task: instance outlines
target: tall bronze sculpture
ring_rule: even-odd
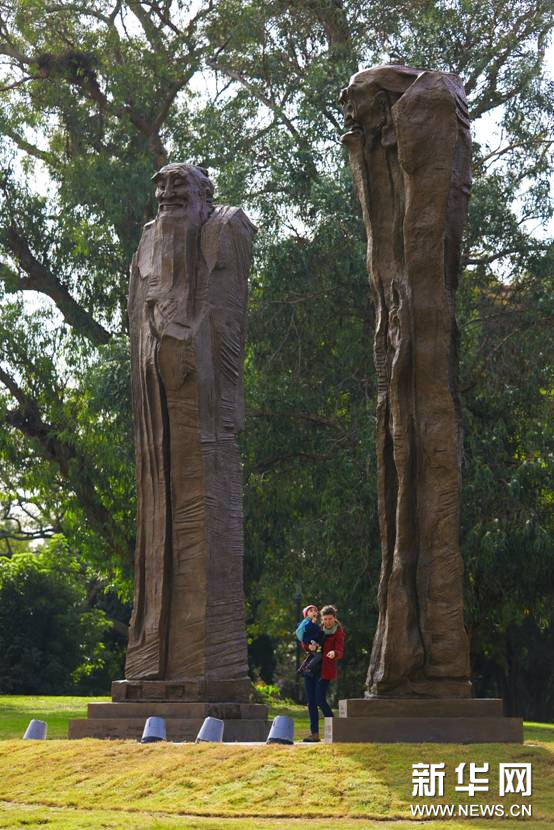
[[[368,267],[376,314],[374,354],[378,380],[377,431],[379,520],[382,545],[382,564],[378,599],[379,619],[373,646],[367,685],[370,695],[462,697],[470,695],[468,643],[463,616],[463,566],[458,544],[461,434],[460,408],[457,389],[457,336],[455,302],[462,234],[470,188],[470,130],[464,90],[458,76],[397,66],[384,66],[355,74],[341,96],[348,130],[344,137],[368,235]]]
[[[204,170],[189,165],[173,164],[162,168],[155,176],[159,209],[157,218],[146,226],[130,272],[129,310],[137,482],[137,536],[135,566],[135,597],[126,666],[127,679],[218,679],[247,678],[246,644],[242,576],[243,537],[242,516],[242,470],[236,436],[244,422],[243,369],[247,283],[254,227],[240,209],[212,207],[213,187]]]
[[[523,741],[522,719],[503,717],[502,701],[471,699],[469,648],[463,615],[463,568],[459,545],[461,422],[457,385],[457,334],[455,304],[462,236],[470,189],[470,137],[468,113],[463,85],[456,75],[393,65],[358,72],[341,94],[347,132],[344,136],[368,237],[367,264],[375,311],[374,356],[378,380],[377,435],[378,503],[382,558],[378,595],[379,617],[371,655],[365,698],[339,701],[339,718],[325,718],[325,741],[437,742]]]
[[[206,714],[225,719],[225,740],[263,740],[266,735],[267,706],[250,703],[251,685],[248,674],[243,582],[242,469],[236,435],[244,423],[243,374],[248,276],[254,227],[240,208],[213,207],[213,187],[205,169],[188,164],[167,164],[154,177],[159,214],[146,226],[132,262],[129,290],[129,317],[137,491],[137,534],[135,556],[135,594],[124,680],[112,684],[113,704],[89,704],[89,721],[71,721],[70,737],[140,737],[145,715],[168,717],[168,736],[180,740],[193,738]]]

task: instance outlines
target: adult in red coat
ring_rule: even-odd
[[[322,646],[323,657],[321,673],[321,679],[330,681],[337,679],[337,661],[343,657],[345,636],[343,628],[336,618],[335,614],[329,615],[322,614],[322,630],[325,635]],[[332,621],[330,625],[326,626],[326,619]],[[328,634],[326,627],[333,632]]]
[[[321,610],[323,640],[322,649],[323,658],[320,671],[310,676],[304,674],[304,680],[306,696],[310,718],[311,735],[304,741],[319,742],[319,708],[325,717],[334,717],[326,698],[329,682],[337,678],[337,661],[343,657],[344,649],[344,631],[336,616],[336,609],[332,606],[328,605]],[[318,646],[301,644],[306,651],[315,651]]]

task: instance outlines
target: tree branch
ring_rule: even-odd
[[[351,40],[351,35],[346,14],[342,4],[339,0],[324,0],[324,2],[311,0],[308,5],[313,11],[325,30],[328,41],[329,50],[339,47],[349,46]]]
[[[463,259],[462,263],[462,267],[469,265],[486,265],[510,255],[520,253],[522,249],[518,248],[507,248],[493,254],[473,257],[469,256]],[[545,250],[550,248],[552,244],[551,242],[534,242],[532,247]]]
[[[120,118],[127,117],[140,133],[145,136],[153,156],[153,161],[156,168],[163,166],[167,161],[167,154],[157,130],[150,117],[138,113],[133,107],[126,103],[119,105],[114,104],[102,90],[94,70],[86,62],[89,56],[72,50],[74,58],[79,57],[83,59],[84,65],[79,71],[73,70],[69,78],[69,82],[80,89],[88,99],[94,102],[102,113],[114,114]],[[58,81],[60,77],[59,59],[48,55],[49,61],[43,60],[41,67],[41,78]],[[67,75],[62,73],[61,77],[67,80]]]
[[[8,85],[0,86],[0,92],[6,92],[12,90],[21,86],[32,80],[37,80],[41,76],[34,75],[30,75],[23,78]]]
[[[27,397],[13,378],[0,366],[0,382],[6,387],[21,406],[25,406],[27,402]]]
[[[516,142],[490,152],[481,159],[481,163],[484,164],[491,159],[495,161],[499,158],[515,149],[526,148],[530,146],[545,145],[545,148],[554,144],[554,139],[547,139],[543,137],[537,137],[534,139],[530,139],[526,141]]]
[[[142,3],[135,0],[129,0],[128,4],[129,8],[135,16],[139,22],[146,38],[152,49],[157,50],[163,49],[166,52],[162,35],[159,29],[154,23],[147,11],[143,7]]]
[[[338,421],[322,418],[309,413],[295,412],[277,412],[270,410],[247,410],[247,417],[266,417],[283,419],[288,418],[306,421],[325,428],[331,428],[338,431],[342,434],[346,434],[343,426]]]
[[[183,77],[182,79],[171,84],[163,100],[160,108],[152,123],[152,129],[156,134],[162,126],[179,91],[191,80],[196,70],[191,68]]]
[[[536,12],[534,8],[523,13],[516,21],[510,32],[500,38],[496,44],[491,44],[491,50],[485,49],[481,60],[472,74],[464,84],[467,94],[471,93],[477,86],[481,73],[486,70],[486,82],[485,89],[479,94],[480,102],[470,112],[470,117],[474,119],[487,112],[505,103],[524,89],[528,82],[529,77],[527,72],[523,73],[518,82],[514,83],[509,89],[502,93],[498,92],[497,85],[500,71],[512,53],[515,42],[523,43],[529,36],[534,34]],[[539,33],[537,40],[537,52],[536,61],[541,61],[544,54],[544,40],[553,28],[554,24],[551,19]]]
[[[113,25],[113,21],[107,16],[96,10],[81,4],[66,3],[62,5],[53,5],[48,7],[45,11],[49,14],[75,12],[84,16],[92,17],[102,22],[111,28]]]
[[[487,69],[489,77],[489,92],[491,87],[496,88],[496,81],[500,69],[509,56],[514,41],[524,41],[526,30],[525,25],[534,14],[534,10],[525,12],[517,18],[511,30],[494,42],[494,28],[492,28],[488,48],[482,49],[480,58],[474,70],[464,82],[465,91],[468,95],[476,88],[482,73]],[[524,24],[523,32],[519,31],[521,24]]]
[[[55,464],[75,494],[83,510],[92,529],[108,542],[113,549],[124,559],[128,558],[130,552],[128,543],[119,538],[111,513],[105,508],[99,499],[95,485],[90,473],[90,461],[81,454],[74,445],[59,437],[60,430],[47,422],[42,418],[37,402],[21,388],[15,380],[0,366],[0,380],[8,389],[19,403],[19,407],[8,412],[6,416],[7,424],[16,429],[35,443],[44,459]]]
[[[270,468],[282,463],[287,462],[295,461],[299,459],[305,459],[316,462],[329,461],[335,458],[337,454],[336,452],[316,454],[317,453],[297,452],[274,456],[260,462],[252,467],[251,472],[258,473],[262,473],[267,472]]]
[[[257,89],[238,72],[214,60],[208,60],[207,63],[214,71],[218,71],[241,84],[246,89],[256,98],[275,114],[278,119],[283,122],[291,134],[300,146],[305,149],[308,145],[304,138],[292,122],[277,103]]]
[[[20,524],[18,530],[12,530],[0,529],[0,539],[15,541],[28,541],[46,539],[52,538],[58,531],[54,528],[44,528],[34,531],[27,531],[21,528]],[[13,517],[10,521],[14,521]]]
[[[148,4],[150,7],[158,17],[162,24],[164,25],[177,36],[181,36],[182,34],[181,30],[175,25],[171,18],[171,16],[167,14],[165,10],[161,9],[159,4],[154,1],[156,0],[151,0]]]
[[[22,66],[27,66],[32,63],[32,59],[12,46],[8,43],[0,44],[0,55],[5,55],[14,59]]]
[[[27,141],[7,124],[4,122],[2,125],[2,132],[8,137],[22,150],[28,154],[44,162],[51,167],[57,166],[52,155],[48,152],[40,149]]]
[[[55,303],[63,315],[66,322],[97,345],[105,345],[111,338],[111,334],[90,315],[82,306],[77,303],[67,290],[55,277],[49,269],[36,259],[27,241],[13,223],[4,232],[4,242],[17,261],[23,271],[27,273],[28,277],[18,277],[14,274],[10,273],[9,287],[19,290],[33,290],[49,296]]]

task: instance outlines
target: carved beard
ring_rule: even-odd
[[[149,309],[150,326],[157,339],[162,336],[169,323],[176,323],[184,326],[191,325],[195,314],[198,286],[198,274],[200,263],[200,242],[201,228],[208,216],[206,209],[183,210],[159,213],[155,221],[154,235],[152,276],[150,280],[146,302]]]

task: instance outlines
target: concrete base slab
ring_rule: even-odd
[[[146,717],[103,718],[96,717],[87,719],[74,719],[69,721],[69,739],[90,738],[113,739],[130,739],[139,740],[142,735],[145,723]],[[271,726],[263,719],[224,719],[223,742],[265,742]],[[203,723],[203,718],[170,718],[165,718],[167,738],[170,741],[194,741]],[[158,715],[153,710],[150,715]]]
[[[487,717],[437,717],[417,716],[415,717],[349,717],[325,718],[325,743],[368,743],[372,742],[385,743],[405,742],[410,743],[486,743],[490,742],[523,743],[523,723],[521,718]]]
[[[339,700],[339,718],[376,718],[420,717],[429,718],[478,718],[503,717],[503,699],[452,699],[444,698],[438,699],[420,698],[384,698],[374,697]]]
[[[325,743],[346,742],[363,743],[367,742],[450,743],[523,742],[523,722],[521,718],[503,718],[503,704],[501,699],[396,698],[372,697],[339,701],[339,718],[325,718]]]

